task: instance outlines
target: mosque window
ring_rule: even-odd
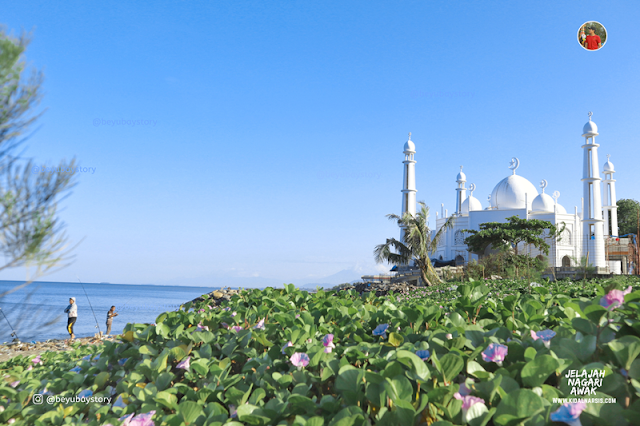
[[[455,232],[454,237],[454,241],[455,245],[464,245],[464,238],[465,240],[464,233],[461,231],[459,230]]]
[[[565,229],[560,235],[561,238],[559,242],[561,246],[562,245],[567,245],[565,246],[571,245],[571,233],[569,230]]]

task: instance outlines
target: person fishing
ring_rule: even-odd
[[[111,306],[110,310],[107,312],[107,316],[106,325],[107,326],[106,335],[108,336],[110,333],[112,325],[113,317],[118,316],[118,313],[115,312],[115,306]]]
[[[70,340],[75,338],[73,331],[73,327],[77,319],[77,306],[75,297],[71,297],[69,300],[70,305],[63,311],[68,314],[68,320],[67,329],[70,336]]]

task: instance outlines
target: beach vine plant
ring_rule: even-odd
[[[640,425],[640,293],[638,280],[619,279],[578,284],[571,282],[529,284],[519,279],[496,282],[473,281],[455,286],[441,285],[382,297],[350,291],[309,293],[288,285],[283,289],[247,290],[233,296],[229,303],[217,308],[208,301],[184,304],[180,310],[161,314],[153,324],[128,324],[117,342],[106,342],[101,346],[75,346],[75,351],[14,358],[0,365],[0,423],[18,425],[60,425],[64,424],[113,425],[340,425],[550,425],[556,422],[583,426],[601,424]],[[553,399],[575,397],[568,373],[592,375],[596,371],[603,376],[592,398],[615,398],[615,403],[561,404]],[[110,402],[33,403],[34,394],[63,397],[77,396],[111,398]]]

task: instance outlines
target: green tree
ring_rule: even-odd
[[[397,221],[399,225],[405,228],[404,242],[393,238],[387,239],[386,243],[375,246],[374,255],[376,263],[386,262],[391,264],[406,265],[413,261],[420,270],[422,280],[427,286],[442,282],[436,273],[429,256],[435,251],[439,241],[447,230],[453,228],[452,216],[448,219],[438,232],[433,232],[428,225],[429,209],[424,202],[419,202],[420,211],[414,216],[407,212],[401,217],[394,214],[387,215],[388,219]]]
[[[6,34],[6,30],[0,26],[0,251],[4,256],[5,263],[0,266],[0,270],[24,266],[37,268],[35,274],[30,278],[35,279],[68,259],[67,240],[62,230],[63,226],[57,215],[57,204],[63,197],[63,193],[74,185],[73,173],[66,172],[67,168],[76,168],[75,159],[70,162],[61,161],[58,166],[49,168],[54,172],[43,173],[33,160],[25,160],[22,152],[16,153],[17,148],[24,142],[30,129],[41,113],[33,111],[41,100],[42,73],[34,70],[30,76],[26,76],[23,54],[30,40],[24,34],[18,38]],[[2,294],[0,298],[30,283],[26,283]]]
[[[480,254],[485,252],[488,247],[505,252],[505,260],[515,267],[517,272],[518,268],[531,265],[538,266],[537,258],[532,260],[528,254],[519,255],[519,246],[524,245],[532,246],[548,256],[550,246],[546,241],[550,236],[559,235],[565,228],[559,230],[551,222],[535,219],[522,219],[517,216],[507,217],[507,223],[495,222],[481,223],[478,230],[463,230],[471,235],[464,240],[471,252]]]
[[[631,233],[636,234],[638,226],[638,212],[640,209],[640,203],[633,199],[622,199],[616,202],[618,209],[617,207],[618,226],[619,230],[618,235],[625,235]]]

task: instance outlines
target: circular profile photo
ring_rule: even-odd
[[[591,21],[583,24],[578,31],[578,41],[584,49],[592,51],[601,49],[605,45],[607,38],[607,32],[603,25],[596,21]]]

